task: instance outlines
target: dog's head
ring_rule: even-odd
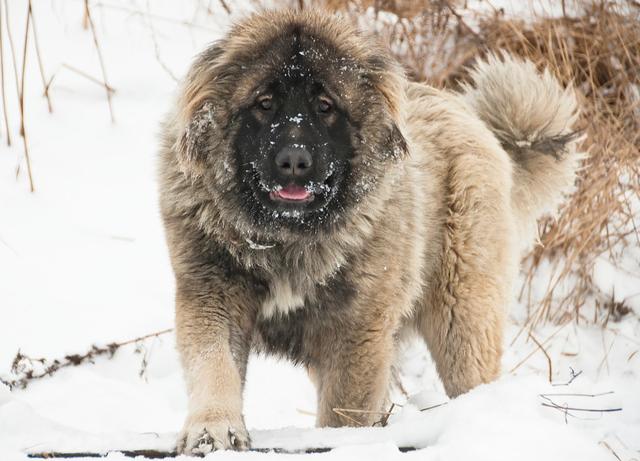
[[[362,35],[344,20],[317,12],[280,11],[255,14],[234,27],[225,39],[215,44],[198,57],[185,81],[179,115],[182,127],[174,146],[184,172],[200,177],[219,207],[241,226],[292,232],[329,232],[341,225],[351,210],[366,205],[366,197],[376,193],[377,185],[390,166],[405,155],[407,148],[399,126],[399,113],[404,91],[404,76],[396,62],[371,39]]]

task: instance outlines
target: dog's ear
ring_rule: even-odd
[[[184,125],[176,139],[175,150],[180,166],[183,171],[193,173],[197,176],[203,172],[205,167],[207,154],[208,141],[213,135],[212,131],[215,129],[214,108],[212,102],[205,102],[202,106],[194,112]]]
[[[391,148],[391,152],[390,154],[393,160],[399,160],[405,158],[408,154],[408,146],[407,142],[398,125],[394,122],[391,127],[389,133],[389,144],[388,144]]]
[[[216,108],[215,101],[223,101],[225,96],[218,94],[224,87],[223,83],[226,66],[223,61],[223,43],[219,42],[214,44],[198,56],[189,71],[182,85],[180,96],[179,110],[176,116],[179,128],[176,138],[174,148],[179,162],[183,171],[199,175],[204,171],[208,152],[212,148],[211,143],[216,141],[215,133],[216,125]]]

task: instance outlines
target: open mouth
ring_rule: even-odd
[[[278,190],[271,191],[269,195],[272,200],[290,203],[306,203],[311,202],[314,198],[314,194],[306,188],[295,184],[291,184]]]

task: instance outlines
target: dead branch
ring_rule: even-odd
[[[575,379],[581,375],[583,371],[575,372],[575,370],[571,367],[569,367],[570,371],[570,378],[567,382],[563,383],[552,383],[552,386],[567,386],[571,384]]]
[[[220,3],[223,8],[226,12],[227,14],[231,15],[232,12],[225,0],[219,0]]]
[[[24,100],[25,90],[25,81],[26,69],[27,51],[31,14],[31,4],[29,1],[25,30],[21,81],[19,95],[19,103],[21,120],[20,121],[20,133],[23,139],[24,151],[31,193],[35,191],[30,158],[28,147],[28,142],[25,124]],[[15,172],[18,173],[19,169]]]
[[[448,402],[445,402],[438,404],[423,408],[419,410],[421,412],[431,410],[448,404]]]
[[[540,404],[545,407],[556,409],[564,413],[566,423],[569,416],[578,417],[570,412],[602,413],[606,413],[622,411],[622,407],[610,408],[588,408],[571,406],[567,403],[561,405],[552,400],[550,397],[570,396],[595,398],[600,396],[612,394],[613,391],[606,392],[595,394],[564,394],[560,393],[542,394],[538,396],[545,401]]]
[[[449,1],[445,1],[444,3],[446,7],[456,19],[458,22],[458,24],[474,37],[479,43],[483,43],[484,41],[482,37],[476,32],[466,23],[462,17],[450,3]]]
[[[386,427],[389,419],[392,414],[395,407],[401,405],[396,405],[395,403],[391,403],[389,410],[384,414],[380,420],[373,423],[373,426],[379,425],[382,427]]]
[[[11,53],[14,72],[14,77],[16,88],[16,93],[19,99],[20,95],[20,90],[19,83],[20,81],[18,73],[18,68],[15,47],[11,30],[10,22],[9,17],[9,13],[8,0],[4,0],[5,12],[5,22]]]
[[[147,339],[160,336],[169,333],[174,329],[166,329],[164,330],[152,333],[122,342],[113,342],[103,346],[92,345],[88,352],[67,355],[62,358],[52,360],[43,358],[33,358],[23,354],[19,350],[12,362],[11,372],[17,377],[11,380],[0,379],[0,382],[6,385],[12,390],[17,388],[22,389],[26,388],[31,381],[50,376],[56,373],[61,369],[72,366],[76,366],[86,363],[92,363],[95,358],[101,356],[107,356],[111,358],[119,348],[128,345],[141,342]],[[40,371],[36,371],[36,366],[44,368]]]
[[[509,373],[513,373],[521,366],[532,356],[539,350],[539,347],[535,347],[537,348],[533,350],[509,371]],[[560,327],[555,331],[547,338],[540,344],[544,345],[557,335],[561,330],[565,328],[567,324]],[[512,343],[515,342],[515,338]],[[519,331],[518,335],[521,333]],[[517,340],[517,335],[516,338]]]
[[[606,395],[610,395],[614,393],[614,391],[606,391],[608,392],[594,393],[596,394],[578,393],[550,393],[540,394],[540,397],[547,398],[545,397],[554,396],[560,396],[583,397],[598,397]]]
[[[216,30],[210,27],[206,26],[183,20],[176,20],[176,19],[155,14],[150,14],[149,17],[153,19],[170,23],[182,25],[188,28],[198,29],[210,32],[215,32]],[[145,16],[146,12],[133,8],[131,8],[118,5],[114,5],[100,1],[95,4],[95,7],[100,8],[126,12],[130,13],[132,15],[136,15]]]
[[[552,383],[552,361],[549,355],[546,350],[540,342],[530,333],[529,336],[544,354],[547,360],[548,366],[548,377],[549,383]]]
[[[154,46],[154,50],[156,59],[162,68],[175,82],[179,81],[178,77],[175,75],[161,57],[158,43],[154,25],[152,20],[147,16],[147,21],[151,34],[152,41]],[[151,14],[149,2],[147,2],[147,10],[149,14]]]
[[[600,441],[599,444],[601,444],[607,448],[615,457],[618,461],[622,461],[622,459],[620,457],[606,441]]]
[[[44,90],[44,95],[47,99],[48,109],[51,114],[53,111],[52,105],[48,89],[47,80],[44,69],[39,43],[36,26],[35,17],[33,11],[32,2],[33,1],[29,0],[29,13],[31,17],[32,29],[35,46],[36,54],[38,63],[43,86]]]
[[[353,412],[358,413],[362,413],[365,411],[363,410],[341,409],[339,408],[332,408],[332,411],[338,415],[341,416],[357,426],[358,427],[362,427],[364,426],[361,422],[350,416],[346,413]]]
[[[111,96],[112,96],[112,92],[109,90],[110,86],[109,87],[106,71],[102,54],[97,35],[97,32],[91,14],[89,5],[88,0],[84,0],[85,12],[85,18],[89,25],[92,32],[93,39],[94,43],[97,53],[102,73],[104,85],[108,103],[111,119],[112,122],[115,123],[114,113],[113,112]]]
[[[598,408],[600,409],[587,408],[571,407],[564,405],[559,405],[553,402],[549,403],[544,402],[540,405],[547,407],[554,408],[561,410],[565,412],[570,411],[593,412],[603,413],[606,412],[615,412],[622,411],[622,407],[616,408]]]
[[[11,138],[7,105],[5,85],[4,60],[3,28],[2,18],[3,14],[3,7],[1,2],[0,4],[0,80],[2,96],[3,106],[3,110],[6,130],[7,140],[7,145],[11,147]]]
[[[64,63],[63,62],[62,67],[79,75],[100,86],[106,88],[107,91],[114,94],[116,90],[112,87],[96,78],[68,64]],[[53,81],[53,76],[50,80]]]

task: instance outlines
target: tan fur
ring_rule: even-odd
[[[385,405],[396,344],[405,336],[416,333],[426,340],[448,394],[454,397],[499,375],[504,317],[509,303],[524,231],[530,232],[541,212],[552,210],[572,183],[578,158],[570,131],[575,115],[575,99],[548,74],[538,75],[531,65],[508,56],[490,57],[472,71],[473,81],[462,94],[445,93],[422,84],[407,83],[398,64],[372,38],[364,36],[345,21],[324,13],[283,11],[255,14],[232,29],[227,38],[205,51],[195,62],[184,83],[174,111],[166,118],[160,161],[161,206],[177,284],[176,318],[178,342],[190,394],[190,412],[178,445],[180,452],[195,453],[217,448],[245,448],[249,442],[241,414],[242,387],[249,349],[282,354],[308,367],[318,388],[318,425],[323,426],[370,424],[378,418],[374,413],[353,413],[350,420],[337,414],[334,407],[378,411]],[[354,139],[352,196],[336,223],[310,234],[255,226],[232,199],[234,187],[231,112],[253,97],[252,89],[272,72],[279,42],[295,24],[314,52],[309,59],[341,88],[337,97],[361,127]]]

